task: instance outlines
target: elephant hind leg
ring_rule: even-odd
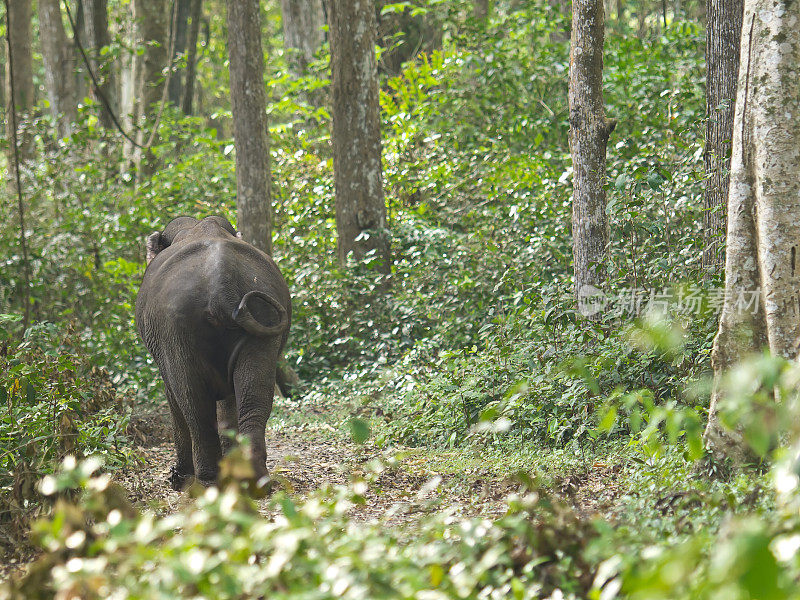
[[[280,348],[280,339],[276,337],[267,339],[254,337],[248,339],[241,349],[233,371],[233,378],[238,414],[238,432],[249,439],[252,455],[252,463],[257,479],[267,475],[265,434],[266,422],[271,412],[273,403],[277,360]]]
[[[167,398],[173,422],[173,434],[176,453],[176,462],[171,468],[168,481],[172,489],[179,491],[185,486],[194,474],[194,468],[192,456],[192,449],[190,433],[182,411],[179,406],[172,391],[171,387],[165,377],[165,394]]]
[[[203,485],[210,485],[216,482],[219,468],[219,461],[221,457],[221,447],[219,435],[217,430],[216,413],[216,403],[213,398],[204,397],[195,393],[193,399],[192,411],[187,419],[187,423],[191,436],[195,476]]]
[[[220,436],[222,455],[227,454],[234,445],[234,441],[227,432],[238,433],[238,413],[235,395],[232,394],[218,401],[217,411],[218,409],[218,428]]]
[[[190,356],[190,353],[183,353],[178,349],[168,362],[167,369],[169,376],[171,392],[177,411],[182,417],[191,442],[187,445],[185,438],[176,436],[176,445],[179,445],[179,457],[185,457],[189,446],[192,458],[194,475],[204,485],[214,484],[218,473],[218,463],[221,456],[220,440],[217,430],[216,397],[204,378],[204,366],[200,364],[189,364],[186,359],[181,357]],[[176,417],[176,434],[180,428]]]

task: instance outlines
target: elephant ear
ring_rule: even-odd
[[[169,245],[164,239],[160,232],[157,231],[152,233],[147,237],[146,244],[146,264],[148,264],[163,250]]]

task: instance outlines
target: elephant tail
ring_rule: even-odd
[[[250,291],[244,295],[237,308],[233,311],[232,316],[235,322],[250,334],[260,337],[268,337],[283,333],[289,323],[286,309],[271,295],[258,291]]]
[[[241,349],[250,336],[261,337],[272,337],[283,333],[288,325],[288,317],[286,309],[272,296],[266,293],[258,291],[250,291],[244,295],[238,306],[232,313],[232,317],[236,324],[243,328],[248,335],[243,336],[235,345],[228,362],[228,380],[232,382],[234,369]]]

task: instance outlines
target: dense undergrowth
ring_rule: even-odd
[[[211,118],[185,118],[168,109],[160,123],[159,170],[138,185],[115,136],[99,128],[90,105],[83,107],[74,136],[55,143],[47,117],[31,120],[40,159],[26,169],[32,327],[21,333],[23,263],[14,226],[1,231],[0,303],[3,315],[0,392],[3,396],[0,521],[16,523],[4,542],[25,539],[27,519],[60,497],[36,532],[48,554],[19,593],[47,597],[54,585],[92,597],[170,597],[195,595],[301,597],[534,598],[559,590],[582,597],[692,597],[781,597],[753,594],[752,574],[764,568],[782,594],[791,588],[798,565],[776,562],[775,544],[789,547],[797,541],[793,490],[769,491],[769,476],[755,472],[708,480],[695,467],[708,399],[709,354],[720,300],[714,276],[700,272],[702,234],[703,29],[687,18],[634,35],[617,21],[605,41],[606,110],[619,123],[608,148],[610,243],[605,307],[598,323],[580,319],[572,297],[570,217],[571,163],[567,141],[566,77],[569,55],[564,19],[554,18],[549,3],[498,3],[486,24],[467,17],[466,3],[444,1],[428,9],[444,31],[442,46],[409,61],[400,74],[382,79],[384,174],[394,261],[391,274],[377,278],[366,265],[336,263],[332,168],[327,111],[306,101],[327,84],[325,50],[306,79],[287,77],[281,52],[269,57],[275,256],[293,292],[294,319],[287,359],[303,381],[292,402],[300,410],[308,398],[335,397],[344,409],[342,429],[356,412],[364,417],[377,447],[451,448],[472,456],[490,453],[526,471],[520,457],[561,460],[587,472],[595,464],[621,463],[623,497],[608,523],[587,523],[523,477],[531,498],[511,500],[508,516],[495,522],[464,521],[444,512],[406,532],[349,522],[346,507],[363,499],[363,482],[298,501],[279,496],[271,500],[272,521],[260,517],[234,481],[162,520],[128,505],[91,467],[71,464],[39,493],[33,483],[70,455],[102,454],[107,470],[134,459],[124,436],[127,411],[161,398],[156,370],[134,332],[131,307],[144,269],[143,238],[179,214],[235,216],[235,173],[225,94],[209,99],[216,111]],[[224,27],[214,18],[200,81],[223,83]],[[754,418],[749,441],[766,457],[776,432]],[[719,526],[736,513],[751,515],[741,528]],[[14,223],[13,202],[0,207],[2,222]],[[760,388],[745,387],[749,401],[758,396]]]
[[[67,456],[103,455],[110,470],[131,460],[132,450],[125,436],[128,416],[120,412],[121,403],[107,371],[101,367],[91,366],[76,348],[78,342],[73,331],[60,329],[51,323],[40,323],[27,329],[21,344],[0,332],[0,400],[4,408],[0,422],[0,440],[2,444],[0,455],[0,545],[11,546],[25,538],[32,518],[39,515],[40,506],[36,486],[43,476],[50,473]],[[7,326],[19,319],[10,315],[0,315],[0,325]]]
[[[66,501],[58,502],[52,518],[38,525],[37,534],[51,554],[33,568],[45,573],[53,566],[53,587],[81,597],[170,598],[188,596],[227,598],[261,597],[298,598],[537,598],[556,589],[587,592],[593,580],[590,565],[581,555],[582,544],[596,536],[592,528],[551,496],[531,493],[509,499],[507,516],[495,521],[457,518],[448,512],[436,513],[408,531],[398,532],[379,523],[367,524],[350,521],[347,514],[354,504],[364,503],[368,480],[360,480],[347,487],[322,489],[300,504],[282,494],[271,497],[267,510],[275,516],[267,521],[230,473],[249,467],[240,454],[225,459],[222,490],[194,490],[198,500],[166,519],[153,519],[152,515],[142,514],[124,500],[105,476],[89,478],[98,463],[71,464],[57,477],[48,478],[42,486],[53,496],[76,488],[84,492],[81,509]],[[33,592],[32,598],[42,591],[33,575],[19,593]],[[538,523],[530,518],[533,510],[552,516],[546,521]],[[378,462],[372,466],[370,480],[388,466]],[[420,506],[432,504],[419,499]]]

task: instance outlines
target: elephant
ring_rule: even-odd
[[[215,216],[198,219],[182,216],[171,221],[163,231],[150,234],[146,240],[147,265],[135,306],[135,320],[140,337],[158,365],[173,421],[176,461],[170,472],[169,483],[174,490],[182,490],[193,476],[206,487],[217,481],[220,457],[234,444],[227,435],[220,440],[220,431],[230,429],[249,439],[253,470],[257,480],[267,475],[265,433],[266,423],[272,409],[277,365],[287,340],[291,318],[291,298],[286,282],[272,258],[243,240],[226,218]]]

